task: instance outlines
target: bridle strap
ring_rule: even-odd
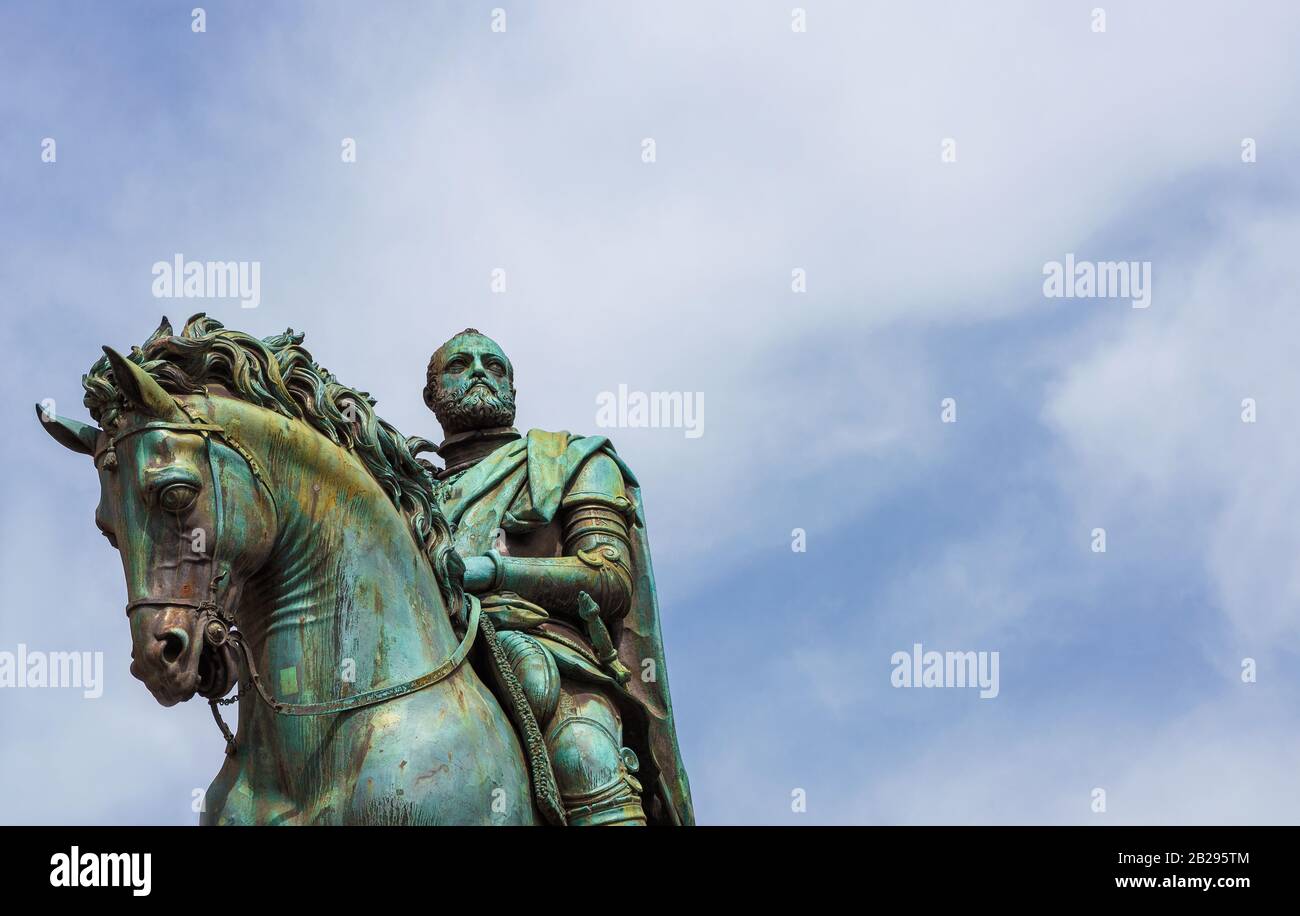
[[[265,489],[273,507],[277,509],[273,491],[254,455],[222,426],[203,420],[191,407],[176,399],[176,404],[182,413],[191,418],[191,422],[185,423],[169,421],[151,421],[133,426],[116,434],[105,447],[94,454],[93,459],[97,464],[100,457],[108,452],[115,452],[117,444],[130,437],[146,431],[163,430],[199,434],[210,443],[212,436],[216,436],[247,463],[253,476]],[[213,464],[209,448],[209,464]]]
[[[111,446],[116,446],[120,441],[142,432],[157,430],[170,430],[191,433],[201,433],[205,432],[214,433],[224,436],[225,432],[224,428],[217,424],[197,420],[193,422],[183,423],[164,421],[151,421],[130,427],[114,436],[111,442]]]
[[[143,606],[175,606],[192,608],[200,617],[211,616],[220,620],[227,628],[232,622],[222,614],[217,597],[218,586],[227,573],[220,570],[219,550],[222,538],[223,514],[221,489],[211,445],[213,434],[228,442],[228,435],[220,425],[203,421],[181,401],[176,400],[177,407],[192,420],[187,423],[164,421],[151,421],[128,428],[114,436],[108,448],[113,450],[124,439],[146,431],[164,430],[201,435],[204,441],[205,458],[208,464],[214,508],[213,513],[214,536],[207,568],[209,574],[209,595],[203,600],[180,596],[150,596],[129,601],[125,609],[128,616],[137,608]],[[250,468],[256,478],[261,480],[261,474],[244,448],[231,448],[249,462]],[[267,491],[274,507],[274,499],[267,485]]]
[[[211,446],[211,435],[226,436],[221,426],[199,420],[178,400],[176,405],[188,416],[195,417],[191,423],[152,421],[126,429],[115,436],[106,450],[113,449],[124,439],[146,431],[167,430],[201,435],[204,441],[204,450],[209,469],[214,506],[213,516],[214,534],[210,558],[207,563],[207,571],[213,574],[219,567],[219,553],[222,531],[222,513],[221,490]],[[127,603],[125,611],[128,616],[139,606],[174,606],[191,608],[202,617],[205,613],[222,618],[217,597],[217,588],[226,573],[217,572],[209,577],[209,595],[203,600],[181,596],[149,596],[132,600]],[[242,455],[244,450],[235,450]]]
[[[160,597],[149,597],[130,601],[126,606],[126,612],[128,616],[136,607],[160,605],[188,607],[197,610],[208,608],[215,608],[215,604],[211,601],[200,601],[184,598]]]

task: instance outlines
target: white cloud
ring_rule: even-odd
[[[1062,373],[1060,382],[1046,404],[1045,417],[1061,438],[1060,484],[1075,496],[1081,519],[1109,519],[1109,545],[1161,542],[1205,565],[1243,652],[1257,654],[1300,647],[1300,582],[1293,559],[1300,553],[1300,452],[1294,434],[1300,369],[1293,352],[1300,326],[1291,291],[1300,286],[1300,270],[1291,254],[1300,242],[1300,220],[1292,215],[1250,217],[1239,212],[1226,212],[1216,242],[1189,255],[1157,260],[1158,298],[1146,313],[1099,306],[1110,313],[1081,336],[1077,360]],[[1243,398],[1257,401],[1257,423],[1242,423]]]
[[[1061,717],[1030,730],[971,720],[934,737],[919,757],[852,789],[834,818],[842,822],[929,824],[1242,824],[1293,823],[1300,801],[1293,778],[1300,761],[1300,739],[1295,738],[1295,717],[1283,696],[1251,693],[1256,688],[1237,686],[1170,720],[1147,726],[1134,724],[1125,709],[1093,707],[1088,713]],[[1095,787],[1106,790],[1106,813],[1097,815],[1091,807]]]

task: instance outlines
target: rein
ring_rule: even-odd
[[[466,632],[454,651],[440,664],[430,671],[409,681],[329,701],[305,704],[282,703],[266,690],[255,664],[252,651],[239,630],[233,614],[223,608],[219,594],[222,582],[228,577],[229,566],[222,568],[218,560],[223,524],[221,492],[211,445],[214,436],[242,457],[265,490],[278,517],[278,509],[268,481],[252,454],[220,425],[205,421],[178,399],[176,405],[190,419],[189,423],[154,421],[135,426],[116,435],[104,451],[113,452],[120,441],[144,431],[159,430],[198,434],[203,436],[212,485],[215,532],[207,568],[211,575],[208,598],[200,602],[190,597],[154,596],[129,601],[125,607],[128,617],[137,607],[157,605],[188,607],[195,613],[205,644],[218,651],[229,643],[238,649],[256,692],[276,714],[290,716],[317,716],[343,713],[383,703],[419,691],[443,680],[456,671],[471,651],[480,625],[481,603],[477,597],[466,594],[470,609]],[[235,738],[221,716],[218,707],[235,702],[243,695],[241,691],[229,699],[210,698],[209,706],[227,744],[227,754],[233,756],[238,748]]]
[[[290,704],[279,702],[264,688],[247,644],[237,632],[231,634],[233,640],[241,649],[250,673],[251,680],[263,700],[278,714],[293,716],[314,716],[341,713],[382,703],[423,689],[444,679],[456,670],[471,650],[480,623],[481,605],[478,597],[467,595],[471,605],[468,625],[465,637],[443,663],[420,677],[406,682],[330,701],[307,704]]]

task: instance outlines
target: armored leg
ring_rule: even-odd
[[[561,675],[550,652],[534,637],[518,631],[501,631],[498,636],[507,659],[543,733],[563,807],[570,826],[643,825],[647,822],[641,799],[642,787],[634,775],[640,766],[634,751],[622,745],[622,720],[615,705],[597,685],[575,681]]]
[[[540,727],[544,727],[554,714],[560,697],[560,675],[551,654],[533,637],[521,632],[508,630],[498,632],[498,640]]]
[[[591,685],[562,683],[557,710],[546,731],[546,740],[569,826],[645,826],[646,819],[641,800],[642,787],[634,774],[639,766],[635,753],[622,745],[622,723],[615,704]]]

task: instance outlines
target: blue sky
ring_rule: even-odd
[[[1295,172],[1300,9],[1288,3],[890,4],[807,2],[807,33],[791,32],[791,3],[507,4],[206,4],[207,32],[190,31],[192,4],[9,4],[0,33],[0,365],[4,386],[0,535],[0,649],[103,650],[106,691],[92,702],[73,691],[0,689],[0,822],[192,823],[191,798],[216,772],[223,748],[203,704],[161,709],[131,676],[120,563],[90,522],[98,487],[88,463],[56,447],[32,418],[31,403],[53,397],[61,413],[84,418],[79,380],[102,346],[141,343],[165,312],[175,323],[200,309],[250,333],[302,329],[317,360],[378,399],[380,413],[407,434],[438,432],[419,395],[429,352],[467,324],[497,337],[516,366],[521,426],[595,432],[596,395],[618,388],[705,393],[705,435],[660,428],[609,431],[644,486],[680,737],[702,823],[1293,823],[1300,819],[1300,573],[1297,331],[1300,231]],[[154,299],[150,266],[174,255],[261,262],[261,306]],[[1042,266],[1070,252],[1080,259],[1152,261],[1153,303],[1042,297]],[[1000,692],[892,689],[890,656],[919,642],[929,649],[1000,652]],[[940,401],[956,398],[958,422],[940,423]],[[341,138],[356,138],[357,163],[340,162]],[[1242,658],[1257,660],[1258,683],[1241,683]],[[807,270],[807,293],[790,291],[793,268]],[[1258,422],[1240,422],[1245,397],[1257,400]],[[490,31],[495,6],[507,9],[507,32]],[[44,137],[58,141],[56,163],[39,158]],[[791,529],[806,529],[807,552],[791,551]],[[1242,138],[1255,139],[1259,161],[1242,162]],[[1097,526],[1107,529],[1107,553],[1089,549]],[[956,139],[957,161],[940,161],[942,139]],[[507,293],[489,289],[496,267],[507,270]],[[1091,810],[1094,787],[1107,791],[1106,813]],[[1091,30],[1096,5],[1106,8],[1106,32]],[[656,162],[640,159],[645,137],[656,139]],[[806,791],[807,812],[791,811],[793,790]]]

